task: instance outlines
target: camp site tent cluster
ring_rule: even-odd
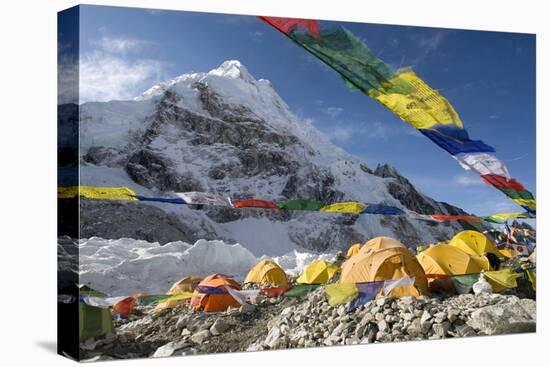
[[[263,259],[251,268],[242,284],[253,284],[268,296],[300,296],[320,286],[324,286],[330,304],[346,303],[360,295],[359,289],[363,286],[376,285],[373,296],[393,296],[397,297],[429,295],[433,291],[451,291],[449,277],[458,276],[455,289],[463,284],[467,292],[482,272],[496,292],[517,286],[516,279],[522,275],[511,269],[494,270],[485,255],[491,253],[503,257],[493,242],[482,233],[474,231],[461,231],[447,243],[436,244],[415,255],[410,249],[396,239],[385,237],[376,237],[363,244],[358,243],[351,246],[348,252],[346,261],[340,266],[324,260],[316,260],[308,264],[296,280],[294,289],[284,269],[271,259]],[[153,311],[158,312],[184,305],[201,312],[222,312],[231,307],[239,308],[244,302],[238,296],[245,292],[258,294],[260,290],[243,290],[241,284],[228,275],[213,274],[203,278],[192,276],[185,276],[173,284],[165,296],[136,295],[127,297],[114,297],[118,302],[112,306],[114,311],[127,317],[138,298],[162,297]],[[84,339],[109,332],[113,330],[110,314],[107,310],[81,303],[82,317],[80,336]],[[81,295],[105,296],[100,293],[87,288],[81,288]],[[536,288],[535,272],[528,272],[529,280]]]

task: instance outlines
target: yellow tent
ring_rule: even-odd
[[[202,281],[202,278],[197,277],[193,276],[187,276],[182,278],[173,284],[167,293],[167,294],[174,295],[190,292],[193,292],[194,288]],[[174,308],[180,305],[188,303],[188,299],[180,299],[174,298],[158,304],[153,311],[156,312],[166,309]]]
[[[428,248],[416,256],[426,274],[459,275],[477,273],[490,270],[490,265],[486,257],[469,254],[456,247],[445,244],[440,244]]]
[[[458,233],[450,240],[449,245],[454,246],[458,248],[471,255],[475,255],[482,256],[486,253],[492,253],[501,258],[503,256],[494,243],[487,237],[483,233],[476,231],[470,230],[466,230]]]
[[[356,243],[350,247],[347,252],[347,258],[349,258],[354,255],[358,253],[362,245],[360,243]]]
[[[413,286],[404,286],[394,288],[388,295],[399,297],[410,295],[416,297],[429,293],[424,271],[414,255],[405,247],[390,247],[371,251],[367,253],[361,252],[346,261],[342,266],[342,271],[340,277],[340,283],[358,283],[391,280],[395,280],[406,277],[416,277],[415,282]]]
[[[359,252],[366,253],[376,250],[388,248],[392,248],[397,247],[406,248],[406,246],[397,240],[393,238],[381,236],[372,239],[366,242],[361,248]]]
[[[298,279],[297,278],[297,283],[302,284],[324,284],[328,282],[335,274],[339,269],[338,267],[323,260],[316,260],[309,264],[304,270]]]
[[[287,286],[288,282],[287,277],[283,269],[276,263],[270,259],[264,259],[257,264],[250,270],[245,279],[243,283],[249,283],[268,284],[274,286]]]

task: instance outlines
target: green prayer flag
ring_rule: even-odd
[[[308,284],[301,284],[303,285],[298,285],[295,287],[284,293],[284,297],[288,297],[301,298],[305,297],[308,293],[314,290],[319,287],[321,286],[317,284],[312,285]]]

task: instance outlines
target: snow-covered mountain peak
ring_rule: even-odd
[[[263,79],[257,80],[250,74],[245,66],[239,60],[226,60],[219,66],[213,69],[208,72],[186,73],[157,84],[148,89],[140,95],[134,98],[134,100],[147,100],[161,95],[167,90],[172,88],[177,89],[188,88],[197,82],[207,82],[216,79],[229,79],[235,81],[241,81],[253,88],[256,89],[260,86],[265,86],[271,88],[271,83],[267,80]]]
[[[256,81],[241,62],[237,60],[227,60],[222,63],[219,67],[212,70],[208,72],[208,75],[213,75],[231,78],[235,79],[239,78],[247,82],[254,82]]]
[[[152,87],[135,100],[85,103],[80,107],[80,154],[84,163],[80,170],[82,184],[97,186],[127,186],[143,196],[171,196],[170,192],[201,191],[219,193],[234,199],[263,198],[276,201],[288,198],[302,198],[327,202],[356,201],[392,205],[422,213],[461,213],[458,209],[437,202],[421,194],[391,166],[382,165],[372,170],[365,161],[353,156],[334,144],[308,120],[295,115],[268,80],[254,78],[238,60],[228,60],[209,72],[184,74]],[[374,235],[396,236],[411,246],[421,240],[434,242],[457,230],[460,225],[437,226],[403,217],[321,215],[314,213],[259,211],[236,211],[211,208],[196,210],[182,206],[147,204],[124,207],[130,224],[113,226],[104,231],[105,226],[95,222],[95,214],[103,218],[108,210],[118,217],[121,210],[114,204],[89,202],[85,222],[90,223],[87,236],[147,238],[164,242],[180,239],[222,239],[243,244],[258,255],[267,254],[267,247],[277,256],[297,246],[320,251],[345,247]],[[149,227],[153,221],[156,225],[147,236],[135,232],[135,228]],[[265,237],[266,232],[271,234],[269,242]]]

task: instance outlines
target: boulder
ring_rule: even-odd
[[[506,334],[511,333],[536,332],[536,321],[518,301],[517,303],[503,303],[484,307],[472,312],[471,317],[467,324],[475,330],[487,335]]]

